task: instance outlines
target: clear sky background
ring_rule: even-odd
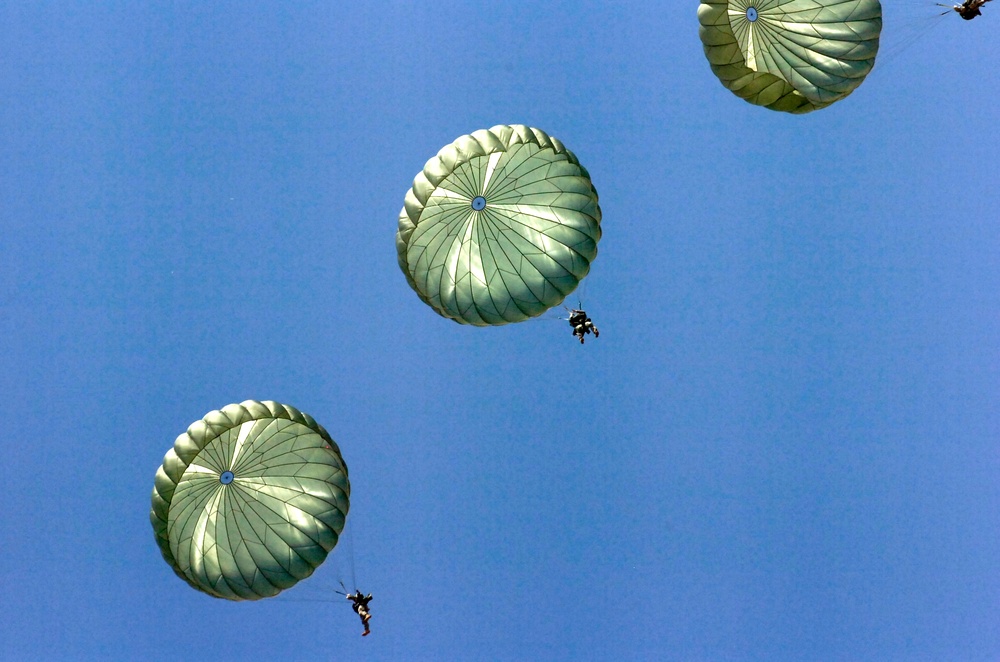
[[[1000,195],[997,188],[1000,6],[968,24],[925,1],[886,0],[882,59],[861,89],[830,108],[800,118],[750,106],[720,86],[703,57],[694,2],[4,3],[0,11],[0,384],[5,420],[0,433],[0,659],[715,660],[1000,660]],[[480,330],[439,318],[412,293],[396,263],[394,233],[404,194],[427,159],[458,136],[501,123],[533,124],[562,140],[589,170],[602,201],[604,234],[582,297],[602,336],[581,347],[557,319]],[[244,604],[208,598],[178,580],[160,557],[148,519],[153,475],[176,436],[208,411],[250,398],[283,401],[315,416],[340,444],[353,484],[348,536],[318,573],[279,598]],[[375,594],[371,638],[343,599],[329,593],[341,577]]]

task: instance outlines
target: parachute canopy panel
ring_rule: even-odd
[[[436,312],[459,323],[486,326],[518,322],[534,317],[561,303],[588,273],[601,235],[598,196],[587,171],[561,142],[540,130],[522,125],[500,125],[462,137],[442,149],[417,175],[400,214],[396,239],[398,260],[410,286]]]
[[[176,574],[197,590],[228,600],[254,600],[272,596],[311,575],[336,545],[348,514],[350,489],[347,470],[336,443],[314,419],[292,407],[274,402],[249,400],[208,413],[179,436],[156,473],[150,518],[161,553]]]
[[[882,24],[880,0],[702,0],[698,10],[700,33],[706,56],[714,73],[729,90],[750,103],[785,112],[805,113],[825,107],[847,96],[859,86],[874,66]]]

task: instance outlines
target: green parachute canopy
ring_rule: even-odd
[[[232,600],[254,600],[273,596],[311,575],[337,544],[349,507],[350,486],[346,467],[335,442],[315,420],[291,406],[250,400],[208,413],[179,436],[156,473],[150,518],[161,553],[174,572],[196,589],[216,597]]]
[[[588,273],[601,235],[598,197],[587,171],[563,144],[540,130],[522,125],[500,125],[462,137],[442,149],[417,175],[400,214],[396,239],[399,264],[411,287],[436,312],[459,323],[486,326],[518,322],[534,317],[561,303]]]
[[[874,66],[882,24],[880,0],[702,0],[698,10],[700,33],[706,56],[714,73],[728,89],[748,102],[775,110],[793,113],[805,113],[825,107],[847,96],[859,86]]]

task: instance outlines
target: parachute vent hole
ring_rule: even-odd
[[[758,17],[758,13],[755,7],[749,7],[746,12],[747,19],[751,22],[755,22]]]
[[[486,199],[482,196],[478,196],[473,199],[471,206],[474,210],[479,211],[483,210],[487,204]]]
[[[221,474],[219,481],[224,485],[228,485],[233,481],[235,477],[232,471],[226,471]]]

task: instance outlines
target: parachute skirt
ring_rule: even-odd
[[[232,600],[255,600],[272,596],[310,576],[337,544],[349,509],[350,486],[346,467],[336,443],[313,418],[288,405],[250,400],[208,413],[179,436],[156,473],[150,518],[162,556],[178,576],[196,589],[212,596]]]

